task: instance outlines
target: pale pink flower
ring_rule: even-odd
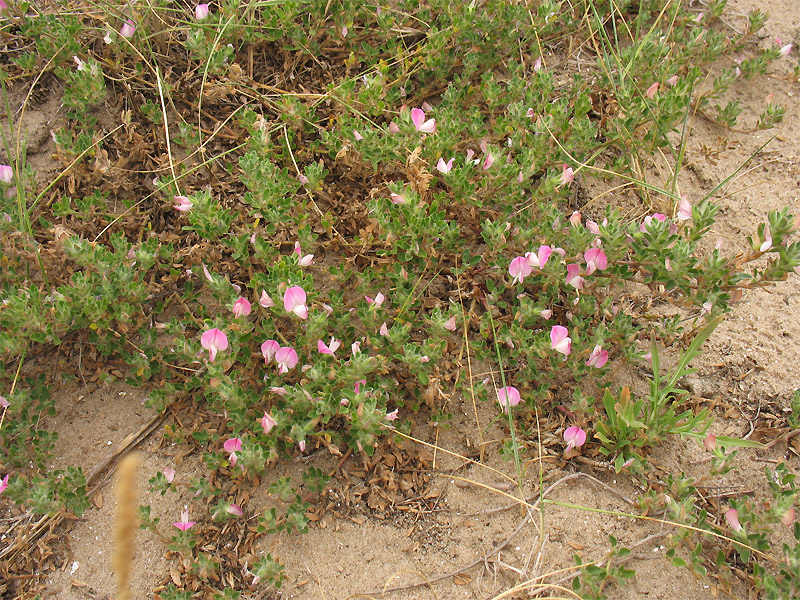
[[[545,309],[541,311],[540,315],[543,319],[548,320],[551,318],[552,314],[552,310],[550,309]]]
[[[587,274],[591,274],[596,270],[604,270],[607,266],[607,258],[603,250],[599,248],[590,248],[584,253],[584,257],[587,264]]]
[[[525,256],[518,256],[512,260],[509,266],[509,274],[513,277],[512,284],[522,283],[525,277],[531,274],[532,268]]]
[[[640,231],[645,232],[649,227],[653,220],[661,222],[666,222],[666,215],[659,213],[654,213],[656,214],[646,216],[643,221],[643,222],[640,226]]]
[[[246,298],[241,297],[234,302],[233,311],[235,318],[245,317],[250,314],[252,309],[251,304]]]
[[[354,391],[357,396],[360,392],[360,387],[362,384],[366,385],[367,381],[363,379],[355,382],[354,387]]]
[[[659,88],[659,82],[655,82],[646,90],[646,94],[648,98],[653,99],[655,96]]]
[[[765,231],[765,237],[764,241],[760,244],[760,252],[766,252],[772,247],[773,241],[771,237],[771,234],[767,228]]]
[[[393,421],[397,419],[398,417],[398,409],[395,409],[395,410],[391,412],[386,414],[385,419],[389,421]]]
[[[174,480],[176,473],[177,472],[173,469],[169,467],[165,468],[161,471],[165,478],[168,483],[172,483]]]
[[[551,347],[558,352],[563,354],[565,358],[571,353],[571,338],[569,337],[567,328],[559,325],[554,325],[551,330],[550,336],[551,340]]]
[[[482,167],[484,171],[488,169],[494,164],[495,160],[494,156],[491,152],[487,153],[487,154]]]
[[[209,282],[213,282],[213,278],[212,275],[205,265],[206,264],[202,264],[202,267],[204,275]]]
[[[528,108],[526,112],[526,117],[531,118],[532,118],[536,117],[536,113],[533,108]]]
[[[188,510],[186,510],[181,512],[181,520],[172,524],[182,531],[186,531],[192,527],[196,522],[188,520],[189,516]]]
[[[298,356],[295,350],[290,347],[281,347],[275,354],[275,358],[276,362],[279,366],[278,374],[282,374],[286,373],[298,364]]]
[[[573,211],[568,220],[573,227],[581,226],[582,216],[579,211]]]
[[[541,70],[542,66],[542,60],[541,56],[534,61],[533,68],[534,72],[537,72]]]
[[[399,126],[393,121],[389,124],[388,128],[388,132],[392,134],[397,134],[400,130]]]
[[[288,395],[288,391],[285,387],[279,386],[272,386],[274,387],[270,387],[270,391],[282,397],[284,397]]]
[[[280,348],[280,344],[275,340],[269,339],[262,343],[261,348],[261,352],[265,360],[265,364],[269,363]]]
[[[125,38],[131,38],[134,34],[136,29],[135,24],[132,20],[128,19],[121,27],[119,31],[120,35]]]
[[[407,202],[404,196],[403,195],[392,192],[391,194],[390,192],[390,198],[393,204],[406,204]]]
[[[566,164],[562,164],[562,173],[559,180],[560,181],[559,185],[567,185],[574,180],[574,170]]]
[[[243,512],[242,508],[238,505],[234,504],[230,504],[226,509],[226,511],[230,514],[238,517],[242,517],[244,513]]]
[[[287,312],[293,313],[302,319],[306,319],[308,316],[308,310],[305,304],[306,300],[306,294],[302,287],[297,286],[289,287],[284,294],[284,307]]]
[[[448,174],[452,169],[454,162],[454,158],[452,158],[446,162],[442,159],[444,158],[439,158],[436,167],[437,170],[444,174]]]
[[[795,519],[795,511],[793,507],[790,507],[784,514],[781,518],[781,523],[790,528],[793,524]]]
[[[425,115],[424,111],[418,108],[411,108],[411,118],[416,130],[425,133],[434,133],[436,127],[434,119],[425,120]]]
[[[336,340],[333,336],[330,342],[327,346],[322,340],[318,340],[318,352],[323,354],[334,355],[335,351],[339,348],[341,344],[340,340]]]
[[[347,37],[349,31],[347,26],[342,26],[341,31],[340,29],[342,37]]]
[[[353,133],[355,141],[360,141],[364,139],[363,135],[360,134],[357,130],[353,130]]]
[[[259,300],[259,304],[264,308],[270,308],[275,304],[272,298],[267,294],[265,290],[262,290]]]
[[[671,87],[676,85],[679,79],[677,74],[676,74],[666,80],[666,83]]]
[[[452,316],[444,323],[443,327],[448,330],[451,331],[455,331],[456,329],[456,316]]]
[[[8,165],[0,165],[0,182],[7,184],[10,184],[13,180],[13,168]]]
[[[306,176],[302,174],[298,174],[297,178],[301,185],[306,186],[310,181]]]
[[[567,443],[567,449],[568,451],[582,446],[586,440],[586,432],[581,428],[577,426],[571,426],[564,431],[563,436],[564,439]]]
[[[383,293],[379,292],[374,299],[365,295],[365,298],[368,304],[374,304],[378,307],[382,305],[385,300],[385,297]]]
[[[571,285],[577,289],[582,289],[584,282],[584,278],[579,275],[580,270],[580,266],[577,264],[567,264],[567,275],[565,279],[565,284]]]
[[[361,341],[356,340],[358,341],[354,341],[351,345],[351,352],[354,356],[360,352],[361,342]]]
[[[428,102],[426,101],[425,100],[421,106],[422,110],[428,112],[433,111],[433,106]]]
[[[193,205],[192,201],[188,197],[184,196],[175,196],[174,199],[175,204],[173,209],[183,212],[187,212],[192,209]]]
[[[217,328],[213,328],[203,333],[201,337],[201,346],[205,349],[209,351],[209,360],[213,363],[218,351],[225,351],[228,347],[228,339],[224,332]]]
[[[0,494],[2,494],[8,486],[9,474],[5,474],[7,475],[0,481]]]
[[[306,446],[306,441],[304,440],[300,440],[298,443],[298,447],[301,453],[304,452],[305,452]]]
[[[677,216],[678,220],[683,221],[688,220],[692,218],[692,206],[688,199],[686,195],[683,195],[680,200],[678,204]]]
[[[85,69],[85,65],[83,61],[78,57],[77,56],[73,56],[73,58],[76,64],[77,68],[78,71],[82,71]]]
[[[599,225],[594,221],[589,219],[587,219],[586,223],[586,227],[589,232],[595,235],[599,235],[600,233]]]
[[[203,20],[208,16],[209,12],[209,4],[205,3],[201,3],[203,4],[198,4],[195,8],[195,15],[197,20]]]
[[[525,257],[531,267],[542,269],[544,267],[553,251],[549,245],[540,245],[537,255],[531,252],[526,253]]]
[[[314,255],[312,254],[303,255],[300,243],[296,241],[294,247],[294,252],[297,256],[300,266],[310,266],[313,262]]]
[[[265,434],[269,434],[274,427],[277,423],[271,415],[265,411],[263,416],[260,421],[262,427]]]
[[[779,54],[782,56],[787,56],[791,53],[793,46],[792,42],[783,46],[779,49]]]
[[[387,336],[388,334],[388,327],[386,323],[387,322],[383,322],[379,329],[379,334],[382,336]]]
[[[609,355],[607,351],[602,349],[601,345],[597,344],[594,348],[588,359],[585,364],[588,366],[592,366],[597,368],[601,368],[605,365],[608,360]]]
[[[736,509],[731,508],[726,511],[724,515],[727,522],[730,527],[737,533],[743,531],[743,528],[739,522],[738,513]]]
[[[707,451],[712,452],[716,449],[716,435],[709,433],[703,441],[703,446]]]
[[[517,406],[521,401],[521,396],[517,388],[511,386],[507,386],[496,390],[498,401],[504,413],[508,413],[511,406]]]

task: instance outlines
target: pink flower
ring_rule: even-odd
[[[269,434],[273,428],[277,423],[271,415],[265,411],[263,416],[260,421],[262,427],[265,434]]]
[[[2,494],[8,486],[9,474],[5,474],[7,475],[0,481],[0,494]]]
[[[400,130],[399,126],[393,121],[389,124],[388,128],[388,132],[392,134],[398,133]]]
[[[567,185],[574,180],[574,173],[573,169],[566,164],[562,164],[562,173],[559,180],[560,181],[559,185]]]
[[[247,316],[251,313],[251,304],[245,297],[241,297],[234,303],[233,310],[234,316],[237,318]]]
[[[707,451],[712,452],[716,449],[716,435],[709,433],[703,441],[703,446]]]
[[[388,327],[386,323],[387,322],[383,322],[379,329],[379,334],[382,336],[387,336],[388,334]]]
[[[125,38],[131,38],[134,34],[136,29],[135,24],[132,20],[128,19],[122,26],[119,31],[120,35]]]
[[[545,309],[541,311],[540,315],[543,319],[548,320],[551,318],[552,314],[552,310],[550,309]]]
[[[306,446],[306,441],[304,440],[300,440],[298,443],[298,447],[301,453],[304,452],[305,452]]]
[[[456,329],[456,316],[452,316],[444,323],[443,327],[448,330],[451,331],[455,331]]]
[[[165,468],[161,471],[165,478],[168,483],[172,483],[174,480],[176,472],[174,469],[167,467],[169,468]]]
[[[484,171],[488,169],[494,164],[495,160],[494,155],[490,152],[488,152],[482,167]]]
[[[771,234],[767,228],[765,231],[765,238],[760,247],[760,252],[766,252],[772,247],[773,241],[771,237]]]
[[[261,352],[265,360],[265,364],[268,364],[272,358],[277,352],[280,348],[280,344],[275,340],[269,339],[262,343],[261,348]]]
[[[673,76],[667,79],[666,82],[671,87],[676,85],[678,81],[679,80],[678,75],[673,75]]]
[[[354,341],[351,345],[351,352],[354,356],[360,352],[361,341],[356,340],[358,341]]]
[[[398,417],[398,410],[400,409],[395,409],[395,410],[391,412],[386,414],[385,419],[389,421],[393,421],[397,419]]]
[[[360,388],[361,384],[362,384],[366,385],[367,381],[363,379],[355,382],[354,387],[354,391],[357,396],[360,392]]]
[[[640,226],[640,231],[645,232],[649,227],[653,220],[661,222],[666,222],[666,215],[659,213],[654,213],[653,215],[649,215],[644,218],[643,222]]]
[[[226,452],[233,452],[240,451],[242,447],[242,440],[237,437],[233,438],[229,438],[224,442],[223,447]]]
[[[522,256],[518,256],[511,261],[508,271],[511,276],[513,277],[512,284],[522,283],[525,277],[531,274],[532,268],[527,259]]]
[[[231,504],[226,508],[226,512],[234,516],[241,517],[244,515],[242,508],[239,505]]]
[[[567,443],[567,449],[568,451],[582,446],[586,440],[586,432],[581,428],[577,426],[571,426],[564,431],[563,436],[564,439]]]
[[[725,512],[724,516],[729,526],[737,533],[744,530],[739,521],[737,509],[730,508]]]
[[[293,313],[302,319],[306,319],[308,316],[308,310],[305,304],[306,300],[306,293],[300,286],[294,286],[287,289],[284,295],[284,307],[287,312]]]
[[[0,181],[7,184],[11,183],[13,180],[13,168],[8,165],[0,165]]]
[[[531,267],[542,269],[544,267],[552,253],[552,248],[548,245],[540,245],[537,255],[531,252],[525,254],[526,258]]]
[[[259,304],[264,308],[268,308],[274,306],[274,302],[272,298],[267,294],[265,290],[263,290],[259,299]]]
[[[290,347],[281,347],[275,354],[275,359],[279,367],[278,374],[282,374],[286,373],[296,365],[298,361],[298,356],[295,350]]]
[[[541,70],[542,66],[542,59],[540,55],[534,62],[533,67],[534,72],[537,72]]]
[[[501,406],[504,413],[508,413],[511,406],[517,406],[521,401],[521,396],[517,388],[510,386],[506,386],[506,387],[496,390],[498,401]]]
[[[193,206],[193,204],[189,198],[185,196],[175,196],[174,199],[175,202],[174,209],[183,212],[188,212]]]
[[[452,158],[446,162],[440,157],[435,168],[439,171],[444,174],[448,174],[451,170],[453,166],[454,162],[454,158]]]
[[[790,507],[784,514],[781,518],[781,523],[789,527],[793,525],[795,518],[795,511],[793,507]]]
[[[181,512],[181,520],[177,522],[173,523],[173,525],[182,531],[186,531],[192,527],[197,522],[189,521],[189,514],[187,510]]]
[[[431,133],[435,132],[435,120],[431,119],[425,120],[425,114],[423,110],[418,108],[411,108],[411,118],[417,131],[425,133]]]
[[[688,220],[692,218],[692,207],[686,195],[683,195],[680,200],[678,204],[677,216],[678,220],[683,221]]]
[[[228,347],[228,339],[224,332],[216,328],[213,328],[203,333],[201,337],[201,346],[209,351],[209,361],[213,362],[218,351],[225,351]]]
[[[406,204],[407,202],[404,196],[393,192],[391,193],[390,194],[390,198],[393,204]]]
[[[355,141],[360,141],[364,139],[364,138],[358,131],[354,130],[353,129],[353,133]]]
[[[203,20],[208,16],[209,12],[209,4],[204,3],[202,4],[198,4],[195,9],[195,15],[197,20]]]
[[[284,397],[288,395],[288,391],[285,387],[279,386],[274,386],[270,388],[271,392],[276,394],[282,397]]]
[[[318,340],[318,351],[323,354],[334,355],[335,351],[339,348],[341,344],[340,340],[336,340],[333,336],[328,346],[322,340]]]
[[[791,53],[793,46],[792,42],[783,46],[779,49],[779,54],[782,56],[787,56]]]
[[[551,340],[551,347],[558,352],[564,354],[565,358],[571,353],[571,338],[569,337],[567,328],[559,325],[554,325],[551,330],[550,336]]]
[[[655,82],[646,90],[646,94],[648,98],[653,99],[655,96],[659,88],[659,82]]]
[[[605,365],[608,360],[608,352],[602,349],[601,345],[597,344],[594,348],[589,358],[585,364],[588,366],[592,366],[597,368],[601,368]]]
[[[313,262],[314,255],[312,254],[303,255],[302,250],[300,244],[296,240],[294,248],[294,253],[297,255],[300,266],[310,266]]]
[[[377,306],[381,306],[385,300],[385,296],[380,291],[374,299],[365,295],[365,298],[368,304],[374,304]]]
[[[603,250],[599,248],[591,248],[585,252],[584,257],[587,264],[587,274],[591,274],[596,270],[604,270],[607,266],[607,258]]]
[[[567,275],[564,283],[571,285],[577,289],[583,289],[584,278],[579,275],[580,267],[578,264],[567,264]]]

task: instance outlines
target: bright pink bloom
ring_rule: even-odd
[[[537,255],[531,252],[526,253],[525,257],[530,265],[532,267],[541,269],[544,267],[552,253],[552,248],[548,245],[540,245]]]
[[[571,285],[577,289],[583,289],[584,278],[579,275],[580,270],[580,266],[577,264],[567,264],[567,275],[564,283]]]
[[[434,119],[425,120],[425,115],[424,111],[418,108],[411,108],[411,118],[417,131],[425,133],[433,133],[436,127]]]
[[[318,340],[318,351],[323,354],[334,355],[335,351],[339,348],[341,344],[340,340],[336,340],[333,336],[328,346],[322,340]]]
[[[272,298],[267,294],[263,289],[259,300],[259,304],[264,308],[268,308],[274,306],[274,302]]]
[[[608,352],[602,349],[601,345],[597,344],[594,348],[591,354],[585,364],[588,366],[592,366],[597,368],[601,368],[605,365],[608,360]]]
[[[234,316],[237,318],[247,316],[251,313],[251,304],[245,297],[241,297],[234,303],[233,310]]]
[[[521,401],[521,396],[517,388],[510,386],[506,386],[506,387],[496,390],[498,401],[502,408],[503,412],[508,413],[510,407],[518,405]]]
[[[13,181],[13,168],[8,165],[0,165],[0,182],[8,184]]]
[[[120,35],[125,38],[131,38],[134,34],[136,29],[135,24],[132,20],[128,19],[122,26],[119,31]]]
[[[666,222],[666,215],[659,213],[654,213],[656,214],[646,216],[643,221],[643,222],[640,226],[640,231],[645,232],[649,227],[653,220],[656,220],[660,222]]]
[[[646,94],[648,98],[653,99],[655,96],[659,88],[659,82],[655,82],[646,90]]]
[[[303,255],[302,250],[300,244],[296,240],[294,248],[294,253],[297,255],[300,266],[310,266],[313,262],[314,255],[312,254]]]
[[[275,354],[275,359],[279,367],[279,374],[284,374],[294,367],[298,361],[298,356],[295,350],[290,347],[281,347]]]
[[[270,433],[270,432],[277,423],[271,415],[265,411],[263,416],[260,421],[262,427],[265,435]]]
[[[358,395],[360,392],[360,388],[361,384],[362,384],[366,385],[367,381],[363,379],[355,382],[354,389],[355,394]]]
[[[165,478],[168,483],[172,483],[174,480],[176,472],[174,469],[167,467],[169,468],[165,468],[161,471]]]
[[[280,348],[280,344],[275,340],[269,339],[262,343],[261,348],[261,352],[265,359],[265,363],[267,365]]]
[[[570,450],[581,447],[586,441],[586,432],[581,428],[577,426],[571,426],[564,431],[563,435],[564,439],[567,443],[567,450]]]
[[[725,513],[725,518],[729,526],[737,533],[744,530],[739,521],[737,509],[729,508]]]
[[[226,452],[233,452],[240,451],[242,447],[242,440],[237,437],[233,438],[229,438],[224,442],[223,447]]]
[[[186,531],[192,527],[196,522],[189,521],[189,515],[188,510],[181,512],[181,520],[177,522],[173,523],[173,525],[182,531]]]
[[[567,185],[574,180],[574,173],[573,169],[566,164],[562,164],[562,173],[560,177],[560,185]]]
[[[513,277],[512,284],[522,283],[525,277],[531,274],[532,268],[527,259],[522,256],[518,256],[511,261],[508,271],[511,276]]]
[[[9,474],[5,474],[7,475],[0,481],[0,494],[2,494],[8,486]]]
[[[208,16],[209,12],[209,4],[204,3],[202,4],[198,4],[195,9],[196,20],[203,20]]]
[[[452,158],[446,162],[442,159],[444,158],[439,158],[436,167],[437,170],[444,174],[448,174],[451,170],[453,166],[454,162],[454,158]]]
[[[583,254],[587,264],[587,274],[591,274],[596,270],[604,270],[607,266],[607,258],[603,250],[599,248],[591,248]]]
[[[201,346],[209,351],[209,360],[213,363],[218,351],[225,351],[228,347],[228,339],[224,332],[216,328],[213,328],[203,333],[201,337]]]
[[[571,338],[569,337],[567,328],[559,325],[553,325],[550,335],[552,348],[558,352],[564,354],[565,358],[571,353]]]
[[[293,313],[302,319],[306,319],[308,316],[308,310],[305,304],[306,300],[306,293],[300,286],[294,286],[287,289],[284,295],[284,307],[287,312]]]
[[[189,198],[185,196],[175,196],[174,199],[175,202],[174,209],[183,212],[188,212],[193,206],[193,204]]]

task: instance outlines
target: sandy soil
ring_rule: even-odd
[[[635,548],[629,565],[637,574],[625,587],[610,586],[604,591],[610,598],[709,599],[727,595],[711,578],[697,579],[688,570],[672,567],[665,555],[670,530],[654,522],[550,505],[527,520],[518,507],[492,512],[511,503],[506,495],[490,488],[514,476],[513,465],[497,456],[497,444],[489,446],[484,465],[465,465],[462,459],[406,441],[407,452],[428,464],[427,483],[414,490],[420,497],[403,509],[374,510],[365,496],[344,500],[357,486],[346,473],[358,471],[362,458],[349,458],[318,500],[319,516],[307,535],[262,536],[251,550],[251,559],[269,551],[286,565],[287,580],[279,594],[255,585],[245,597],[320,599],[381,596],[382,589],[425,583],[475,562],[470,570],[432,583],[385,594],[386,598],[491,598],[528,579],[571,566],[576,552],[586,561],[605,557],[610,534],[629,547],[651,536],[662,534]],[[749,292],[708,341],[708,351],[695,364],[699,371],[688,383],[694,395],[715,408],[714,433],[771,441],[770,426],[786,412],[792,391],[800,387],[800,323],[800,291],[794,278],[769,290]],[[775,131],[745,132],[753,124],[745,120],[740,131],[728,131],[698,115],[693,122],[686,167],[680,177],[681,191],[695,201],[741,165],[760,146],[777,133],[776,139],[724,188],[716,234],[730,253],[741,248],[745,238],[771,209],[787,206],[800,213],[800,133],[800,83],[788,81],[789,65],[797,62],[796,54],[773,67],[769,78],[740,84],[730,93],[753,119],[761,112],[769,94],[787,107],[787,118]],[[143,406],[147,391],[114,384],[83,383],[59,391],[59,414],[54,422],[60,437],[53,468],[79,464],[89,471],[154,415]],[[43,597],[56,599],[113,598],[114,590],[111,562],[115,501],[108,483],[92,496],[93,507],[80,519],[61,524],[50,544],[54,555],[42,563],[47,587]],[[542,462],[543,488],[557,484],[547,498],[604,511],[639,512],[629,503],[644,491],[629,477],[580,460],[565,461],[552,455]],[[137,448],[143,459],[139,475],[140,503],[149,505],[163,523],[172,523],[193,500],[185,486],[179,494],[147,494],[147,481],[163,468],[175,468],[180,485],[206,473],[199,453],[184,455],[181,447],[165,438],[165,421]],[[798,449],[780,442],[767,451],[741,451],[735,472],[709,482],[704,494],[719,497],[720,517],[727,493],[760,495],[765,487],[764,467],[783,459],[794,473],[798,471]],[[135,598],[152,598],[154,590],[180,577],[162,542],[149,532],[139,531],[133,585]],[[771,45],[776,37],[800,43],[800,8],[778,0],[739,0],[729,3],[741,14],[757,6],[771,15],[759,43]],[[251,525],[264,508],[279,502],[264,492],[272,481],[288,473],[299,479],[302,469],[312,465],[331,472],[339,461],[322,450],[303,461],[281,465],[267,475],[243,507]],[[47,172],[47,158],[53,151],[48,132],[61,109],[50,100],[28,111],[31,161],[40,173]],[[437,434],[439,448],[471,457],[477,440],[470,402],[454,397],[452,427]],[[695,442],[669,439],[652,459],[673,472],[701,473],[704,450]],[[523,491],[535,501],[540,490],[538,461],[530,461]],[[414,434],[431,444],[437,440],[436,432],[422,422]],[[483,424],[493,419],[490,407],[479,407]],[[488,486],[464,486],[454,475]],[[488,434],[498,440],[504,433],[498,425]],[[744,591],[735,584],[728,594],[740,598]],[[704,156],[705,148],[724,148],[712,157]],[[570,574],[549,576],[551,584]]]

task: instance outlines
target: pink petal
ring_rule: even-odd
[[[265,434],[269,434],[270,432],[277,423],[265,410],[264,415],[260,421],[262,427]]]
[[[226,452],[233,452],[240,451],[242,447],[242,440],[237,437],[233,438],[229,438],[224,442],[223,447]]]

